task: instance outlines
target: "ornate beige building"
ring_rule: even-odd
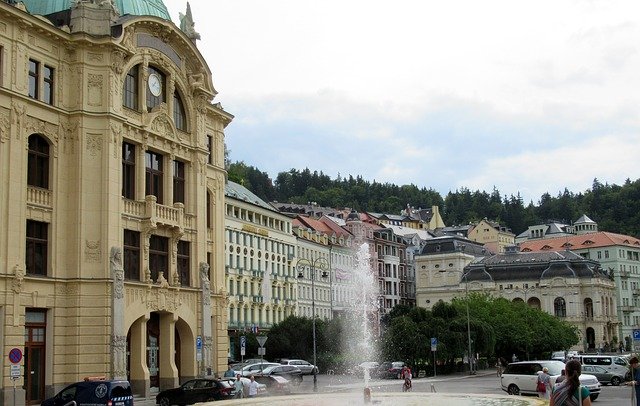
[[[0,291],[0,346],[4,355],[14,348],[24,351],[20,373],[13,382],[9,368],[3,368],[0,404],[38,404],[65,385],[91,375],[130,379],[136,394],[147,396],[155,390],[172,387],[187,378],[225,370],[228,349],[224,251],[224,129],[233,117],[212,101],[216,93],[209,68],[195,45],[197,36],[188,10],[178,29],[171,21],[162,0],[68,1],[26,0],[18,6],[0,1]]]

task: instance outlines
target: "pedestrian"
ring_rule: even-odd
[[[500,358],[498,357],[496,361],[496,366],[497,376],[500,377],[502,373],[502,363]]]
[[[244,385],[242,381],[242,377],[241,373],[236,375],[236,380],[234,384],[235,388],[236,388],[235,395],[236,398],[244,398]]]
[[[631,372],[632,372],[631,376],[632,380],[626,382],[626,385],[634,386],[635,394],[635,405],[640,406],[640,373],[639,362],[638,357],[634,356],[629,361],[631,368]]]
[[[512,358],[512,362],[516,362],[518,358],[517,357],[515,353],[513,353]]]
[[[619,352],[622,353],[624,352],[624,346],[622,341],[620,341],[619,346]]]
[[[255,380],[255,378],[252,374],[250,377],[250,381],[248,385],[248,397],[251,398],[256,397],[258,393],[258,384]]]
[[[548,373],[548,368],[544,367],[542,371],[539,374],[537,380],[537,390],[539,398],[548,399],[550,398],[551,389],[550,382],[550,376]]]
[[[223,376],[226,377],[234,377],[235,375],[235,371],[231,368],[231,364],[228,364],[228,368],[225,372]]]
[[[581,373],[581,365],[579,361],[575,360],[569,360],[565,366],[565,380],[562,382],[554,386],[549,405],[552,406],[591,406],[590,392],[588,388],[580,384],[579,377]]]

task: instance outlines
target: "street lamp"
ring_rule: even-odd
[[[316,270],[318,269],[322,270],[322,277],[325,278],[328,276],[329,264],[326,258],[322,257],[318,257],[312,261],[304,258],[298,259],[297,264],[299,266],[301,265],[310,267],[311,272],[312,294],[312,313],[313,347],[313,379],[314,385],[313,390],[317,393],[317,371],[316,348],[316,330],[315,297],[315,288]],[[304,274],[300,269],[298,272],[298,278],[304,278]]]

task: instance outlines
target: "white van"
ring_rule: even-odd
[[[629,369],[628,361],[623,357],[615,355],[582,355],[576,358],[584,365],[591,365],[603,367],[609,372],[624,378]]]

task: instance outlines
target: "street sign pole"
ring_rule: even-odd
[[[436,360],[437,342],[437,338],[433,337],[431,339],[431,349],[433,353],[434,373],[434,377],[436,377]]]
[[[261,373],[263,368],[263,363],[264,359],[263,358],[264,356],[266,351],[265,350],[264,345],[266,342],[268,337],[266,336],[257,336],[256,338],[260,346],[259,351],[259,353],[261,357]]]

